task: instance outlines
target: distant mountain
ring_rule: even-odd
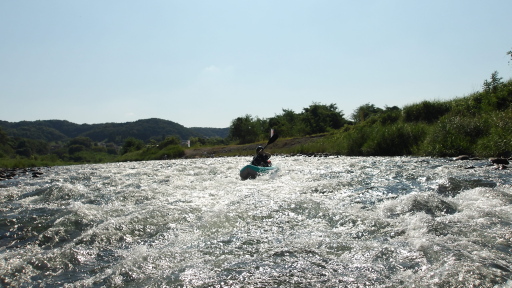
[[[122,123],[86,124],[77,124],[64,120],[49,120],[27,121],[14,122],[0,121],[0,126],[9,136],[26,138],[50,142],[55,141],[63,141],[80,136],[91,138],[93,141],[98,142],[106,141],[121,144],[126,138],[133,137],[147,142],[152,139],[159,141],[164,139],[168,136],[177,136],[184,140],[194,137],[208,138],[217,137],[226,138],[229,132],[229,128],[187,128],[175,122],[154,118]]]

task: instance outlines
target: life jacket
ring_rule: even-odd
[[[251,165],[264,167],[268,167],[271,166],[271,161],[269,161],[269,158],[272,157],[268,154],[257,154],[253,159],[251,163]]]

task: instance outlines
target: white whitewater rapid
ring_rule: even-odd
[[[0,182],[0,284],[5,287],[410,287],[510,287],[512,274],[512,171],[495,169],[485,161],[452,161],[446,159],[399,157],[275,157],[271,160],[279,169],[254,180],[240,181],[238,170],[251,161],[249,157],[237,157],[103,164],[45,168],[40,178],[21,177]]]

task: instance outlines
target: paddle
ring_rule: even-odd
[[[273,143],[279,138],[278,134],[274,134],[268,141],[266,145],[263,148],[263,150],[269,145]]]

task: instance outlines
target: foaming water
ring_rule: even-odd
[[[252,180],[240,181],[238,170],[249,162],[249,157],[139,162],[59,167],[52,168],[41,178],[0,181],[0,280],[3,286],[140,287],[409,287],[507,287],[511,285],[512,241],[512,178],[509,170],[494,170],[483,161],[470,162],[475,169],[464,169],[469,163],[427,158],[393,157],[346,157],[332,158],[274,157],[273,162],[279,169]]]

